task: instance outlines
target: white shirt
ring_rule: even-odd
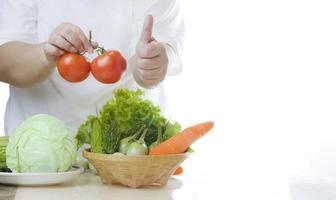
[[[118,49],[128,60],[135,52],[135,47],[141,32],[144,19],[147,14],[153,14],[154,21],[153,37],[158,41],[167,43],[173,48],[167,47],[169,61],[168,76],[180,73],[182,68],[180,58],[184,31],[183,18],[179,9],[178,0],[54,0],[0,0],[3,6],[0,12],[0,44],[10,41],[21,41],[29,43],[38,43],[47,41],[52,30],[62,22],[69,22],[78,26],[87,34],[91,29],[93,33],[93,40],[99,42],[100,46],[110,49]],[[134,79],[128,67],[125,75],[117,84],[107,85],[98,82],[90,75],[85,81],[78,83],[69,83],[62,79],[56,69],[49,78],[42,83],[30,88],[17,88],[10,85],[10,96],[7,104],[5,116],[5,134],[10,135],[17,125],[29,116],[40,113],[49,114],[57,117],[66,123],[72,130],[74,134],[81,123],[85,120],[88,115],[96,113],[96,107],[100,108],[112,95],[114,88],[139,88]],[[146,97],[164,109],[165,105],[164,89],[162,83],[154,89],[145,91]],[[89,59],[96,55],[88,55]]]

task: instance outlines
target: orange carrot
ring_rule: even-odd
[[[183,173],[183,169],[180,165],[175,171],[173,174],[174,175],[179,175]]]
[[[150,155],[174,154],[184,153],[189,147],[192,144],[197,140],[204,135],[213,128],[214,124],[214,122],[210,121],[206,122],[195,125],[185,129],[180,133],[174,136],[153,148],[148,155]]]

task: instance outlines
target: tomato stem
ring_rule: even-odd
[[[97,47],[97,54],[100,55],[104,54],[106,51],[103,47]]]
[[[92,32],[93,31],[89,30],[89,41],[91,45],[92,37]]]
[[[102,47],[98,46],[96,51],[98,55],[101,55],[105,53],[107,51]],[[91,44],[92,36],[92,32],[93,31],[89,30],[89,41]]]

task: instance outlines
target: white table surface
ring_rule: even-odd
[[[85,173],[80,175],[77,179],[71,182],[53,186],[41,187],[19,187],[16,194],[16,200],[25,200],[29,199],[40,200],[64,200],[68,199],[75,200],[89,200],[97,199],[102,200],[107,199],[111,200],[116,199],[120,200],[135,199],[139,200],[143,199],[150,200],[154,199],[167,200],[180,199],[186,200],[190,199],[194,200],[201,199],[242,200],[250,199],[267,200],[284,200],[291,199],[288,188],[288,184],[284,182],[260,182],[256,183],[250,182],[240,182],[216,180],[210,180],[209,178],[197,176],[198,178],[192,177],[187,175],[183,175],[177,178],[171,178],[167,186],[159,189],[148,189],[144,188],[138,189],[133,189],[116,185],[105,185],[100,182],[100,178],[90,173]]]
[[[335,200],[336,198],[336,182],[334,181],[318,178],[316,178],[305,176],[295,174],[291,174],[288,179],[290,192],[292,197],[292,200]]]

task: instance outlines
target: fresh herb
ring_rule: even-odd
[[[107,154],[112,154],[117,151],[118,147],[119,147],[119,143],[121,135],[121,133],[122,132],[118,131],[118,126],[116,122],[114,121],[112,121],[108,124],[106,124],[105,130],[103,134],[102,140],[103,140],[102,144],[103,152]]]

